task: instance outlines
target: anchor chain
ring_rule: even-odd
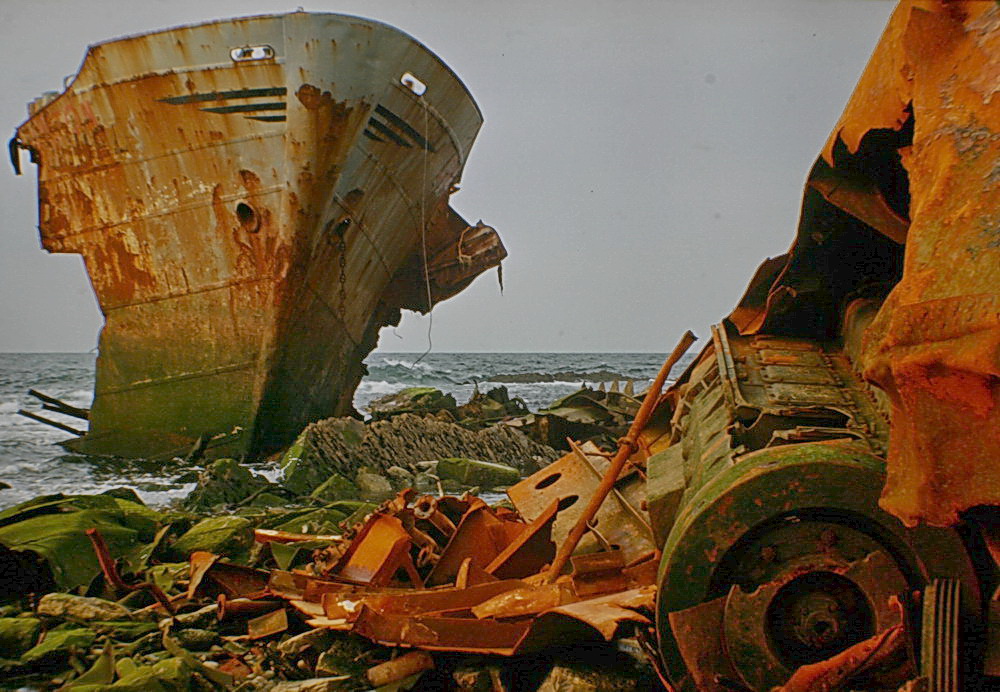
[[[346,251],[345,232],[341,231],[338,235],[338,260],[340,272],[339,273],[339,311],[342,321],[346,322]]]

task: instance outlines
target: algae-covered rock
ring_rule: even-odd
[[[362,675],[368,666],[363,662],[372,648],[372,643],[357,636],[348,634],[332,637],[329,646],[319,657],[316,668],[317,675]]]
[[[482,488],[489,488],[516,484],[520,479],[520,473],[516,468],[496,463],[457,457],[441,458],[436,468],[438,478],[455,481],[465,486],[478,486]]]
[[[409,470],[399,466],[390,466],[385,473],[393,489],[397,492],[413,486],[415,481],[415,475]]]
[[[392,497],[394,493],[391,484],[385,477],[364,470],[360,470],[356,476],[355,481],[359,491],[359,496],[363,500],[375,503],[380,503]]]
[[[55,495],[35,499],[0,512],[0,573],[8,575],[0,585],[0,596],[40,590],[44,576],[37,568],[37,559],[27,560],[26,555],[31,554],[44,561],[57,587],[67,590],[89,583],[101,570],[85,530],[95,528],[100,532],[113,558],[124,558],[131,564],[136,564],[144,547],[140,541],[150,539],[158,514],[140,505],[108,496],[69,496]]]
[[[572,690],[582,692],[635,692],[649,688],[650,681],[637,676],[631,671],[623,671],[620,666],[596,666],[580,663],[554,665],[535,692],[561,692],[565,690]]]
[[[232,557],[245,553],[253,544],[253,524],[245,518],[227,515],[204,519],[196,524],[173,544],[176,552],[186,555],[199,550]]]
[[[457,403],[453,395],[444,393],[438,389],[430,387],[410,387],[371,402],[368,406],[368,411],[376,421],[404,413],[434,413],[442,411],[454,413],[457,407]]]
[[[0,618],[0,658],[15,658],[32,648],[37,640],[41,625],[40,619],[25,617],[17,617],[15,618]]]
[[[311,492],[310,497],[321,502],[332,502],[342,500],[352,500],[360,498],[359,491],[356,485],[349,480],[338,473],[334,473],[325,481],[321,485]]]
[[[118,620],[114,621],[91,621],[87,623],[88,628],[100,634],[107,634],[122,642],[132,642],[153,632],[158,632],[157,624],[151,621]]]
[[[344,682],[349,679],[344,676],[316,678],[304,680],[280,682],[269,688],[269,692],[338,692],[345,689]]]
[[[306,427],[282,458],[280,465],[283,477],[281,483],[288,490],[298,495],[306,495],[319,487],[333,475],[345,471],[330,456],[322,453],[317,447],[317,438],[316,423]],[[327,445],[335,445],[339,448],[349,450],[359,446],[366,433],[365,425],[356,419],[345,417],[325,420],[321,437]]]
[[[310,650],[317,651],[324,651],[332,644],[332,634],[325,629],[317,628],[295,635],[291,636],[277,644],[277,650],[285,656],[299,657],[306,651]]]
[[[267,480],[254,474],[234,459],[225,458],[216,460],[206,467],[199,476],[196,488],[183,500],[183,506],[190,511],[206,511],[217,506],[235,504],[270,485]]]
[[[132,488],[123,486],[109,489],[102,492],[101,495],[106,495],[141,505],[146,505],[136,491]]]
[[[63,629],[54,629],[47,632],[41,642],[22,654],[20,658],[21,663],[27,665],[35,665],[66,658],[72,652],[86,650],[92,645],[96,637],[96,633],[87,628],[74,627]]]
[[[75,620],[87,621],[96,620],[103,621],[125,619],[131,618],[131,610],[115,602],[98,598],[77,596],[72,594],[55,592],[44,595],[39,601],[37,611],[40,615],[54,617],[71,618]]]

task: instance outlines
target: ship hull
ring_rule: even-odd
[[[90,431],[76,446],[87,453],[147,456],[177,453],[200,439],[211,439],[210,454],[260,455],[287,443],[308,421],[352,412],[352,395],[364,371],[362,360],[375,346],[379,327],[398,321],[400,307],[424,309],[455,291],[456,277],[412,270],[440,252],[463,254],[463,235],[469,228],[446,205],[483,119],[459,79],[422,45],[391,27],[356,18],[299,13],[231,20],[128,38],[92,47],[72,84],[19,128],[16,141],[39,163],[40,234],[46,250],[82,254],[105,320],[100,339]],[[459,283],[500,262],[505,252],[492,230]],[[415,75],[427,91],[402,83]]]

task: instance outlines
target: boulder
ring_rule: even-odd
[[[390,466],[385,472],[388,480],[395,491],[400,491],[413,486],[415,479],[414,474],[409,470],[399,466]]]
[[[279,530],[293,533],[316,534],[334,534],[339,533],[339,524],[348,517],[348,513],[330,508],[320,508],[300,514],[274,528]]]
[[[234,459],[224,458],[216,460],[206,467],[199,476],[196,486],[183,502],[184,508],[191,511],[207,511],[218,506],[235,504],[247,498],[252,494],[270,486],[268,480],[254,474]]]
[[[258,508],[283,507],[288,504],[288,500],[273,493],[269,492],[263,492],[253,498],[246,506]]]
[[[393,488],[388,480],[384,477],[365,470],[360,470],[356,476],[355,481],[359,491],[360,498],[366,501],[378,504],[391,498],[394,494]]]
[[[218,633],[212,630],[206,629],[191,628],[174,631],[173,635],[179,644],[185,649],[197,651],[203,651],[209,649],[215,642],[218,638]]]
[[[311,498],[325,503],[343,500],[353,500],[359,498],[359,490],[357,486],[339,473],[334,473],[318,487],[309,494]]]
[[[649,689],[646,685],[649,681],[641,681],[633,675],[625,674],[614,667],[598,667],[581,664],[558,664],[553,666],[549,673],[535,692],[561,692],[566,689],[582,692],[636,692],[643,689]]]
[[[519,470],[506,465],[484,461],[458,457],[448,457],[439,460],[436,470],[438,478],[454,481],[464,486],[478,486],[482,488],[505,487],[515,484],[520,481],[521,476]]]
[[[552,462],[559,456],[552,448],[534,442],[520,432],[506,425],[497,425],[476,432],[454,423],[410,414],[401,414],[386,420],[375,421],[367,426],[351,418],[333,418],[310,424],[284,458],[284,486],[297,493],[312,492],[334,473],[352,479],[363,466],[385,476],[391,467],[412,468],[427,460],[445,457],[461,457],[484,460],[512,466],[524,473],[532,473]]]
[[[359,446],[366,433],[366,427],[362,422],[350,417],[327,419],[327,420],[307,426],[283,456],[280,465],[282,472],[282,485],[290,491],[298,495],[307,495],[319,487],[334,474],[339,473],[345,476],[353,475],[353,465],[344,465],[338,457],[323,453],[323,449],[331,446],[348,453]]]
[[[106,490],[100,494],[106,495],[141,505],[145,504],[139,495],[133,488],[127,487],[117,487]]]

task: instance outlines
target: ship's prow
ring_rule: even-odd
[[[298,12],[207,22],[92,45],[78,74],[62,94],[35,103],[12,143],[12,155],[27,148],[38,165],[41,239],[46,250],[82,254],[106,321],[101,336],[90,431],[73,446],[86,453],[144,456],[175,454],[209,439],[209,455],[260,455],[288,443],[308,421],[353,412],[352,397],[381,326],[398,323],[401,308],[423,310],[463,289],[477,274],[497,265],[507,253],[492,227],[468,223],[447,205],[483,119],[470,93],[447,66],[414,39],[384,24],[349,16]]]

